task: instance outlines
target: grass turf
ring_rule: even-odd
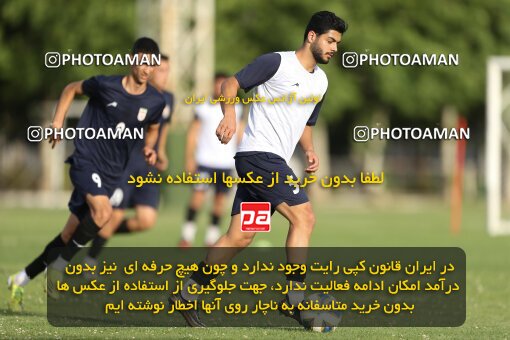
[[[486,234],[484,207],[480,204],[472,204],[464,209],[463,224],[460,235],[452,235],[448,229],[449,211],[437,201],[423,205],[402,204],[391,208],[364,208],[340,207],[332,204],[316,207],[317,225],[312,238],[312,246],[458,246],[464,249],[467,255],[467,317],[464,326],[453,328],[340,328],[330,334],[317,334],[297,328],[210,328],[206,329],[174,328],[55,328],[48,323],[46,317],[46,298],[43,289],[43,280],[40,276],[25,288],[25,312],[17,314],[8,312],[6,306],[8,291],[5,283],[8,276],[22,268],[42,251],[43,246],[59,231],[68,214],[66,210],[10,209],[0,209],[2,220],[0,231],[0,283],[4,286],[0,290],[0,338],[214,338],[218,339],[301,338],[352,338],[374,339],[387,338],[422,339],[435,338],[493,339],[510,338],[510,237],[491,238]],[[153,230],[134,235],[120,236],[111,240],[108,246],[174,246],[177,242],[184,209],[179,206],[163,208],[156,226]],[[287,228],[282,218],[276,216],[272,224],[272,232],[257,236],[257,243],[262,240],[275,246],[283,245]],[[202,213],[202,226],[206,223],[207,216]],[[203,227],[197,238],[203,237]]]

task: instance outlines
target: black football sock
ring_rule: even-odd
[[[128,228],[128,219],[124,219],[120,224],[115,233],[120,234],[130,233],[133,232],[129,229]]]
[[[198,270],[191,275],[189,280],[185,283],[181,292],[181,296],[188,301],[194,301],[198,299],[198,295],[189,293],[188,287],[194,285],[204,286],[208,286],[213,279],[219,275],[217,274],[205,274],[203,269],[209,266],[203,261],[198,265]]]
[[[65,247],[65,244],[61,237],[59,233],[52,241],[47,244],[43,252],[26,267],[25,272],[30,279],[36,278],[35,277],[46,269],[47,265],[54,261],[58,256],[60,252],[51,250],[59,248]]]
[[[211,215],[211,225],[214,226],[219,226],[221,218],[222,217],[217,215],[213,213]]]
[[[186,214],[186,220],[187,222],[191,222],[195,221],[197,212],[198,211],[194,209],[189,206],[187,209]]]
[[[306,284],[304,283],[306,276],[306,272],[305,274],[301,273],[300,269],[298,269],[286,274],[287,284],[289,286],[289,290],[287,294],[287,299],[291,305],[296,306],[304,300],[304,290],[295,290],[291,288],[302,288]]]
[[[98,235],[93,239],[91,247],[88,253],[88,256],[94,259],[98,259],[97,258],[104,247],[108,241],[108,239],[101,237],[103,236]]]
[[[80,248],[84,247],[87,243],[95,237],[100,229],[100,228],[94,221],[91,216],[92,215],[87,215],[80,223],[77,228],[71,239],[62,252],[61,256],[65,261],[69,262],[73,258],[75,254],[79,252]]]

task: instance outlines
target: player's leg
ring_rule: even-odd
[[[315,223],[315,219],[311,205],[305,192],[297,185],[290,185],[283,179],[293,178],[295,180],[296,176],[292,170],[287,164],[284,159],[277,155],[269,153],[265,153],[243,158],[249,158],[245,162],[253,169],[258,169],[256,175],[260,175],[264,178],[264,183],[270,183],[274,174],[278,173],[280,181],[276,183],[270,188],[265,185],[253,187],[258,190],[257,195],[261,200],[270,202],[272,207],[285,217],[289,222],[289,230],[286,244],[287,256],[287,262],[291,264],[306,264],[307,256],[307,249],[313,228]],[[293,288],[304,287],[305,275],[298,271],[286,274],[286,280],[289,287],[289,292],[286,297],[286,302],[296,307],[304,298],[303,291]],[[301,321],[298,314],[284,312],[285,315],[293,318],[301,323]]]
[[[289,221],[289,230],[286,241],[287,253],[287,261],[295,263],[302,263],[306,262],[307,256],[306,248],[309,246],[309,242],[315,225],[315,216],[310,202],[300,204],[292,206],[289,206],[286,202],[279,204],[275,209]],[[306,250],[304,251],[293,251],[292,248],[301,248]]]
[[[70,177],[75,189],[74,190],[68,205],[71,212],[77,216],[80,222],[75,231],[59,256],[51,266],[51,269],[62,272],[67,264],[78,251],[96,236],[99,231],[108,221],[111,217],[112,211],[112,206],[110,202],[110,197],[113,193],[114,186],[101,178],[96,168],[90,164],[83,163],[78,166],[72,162],[70,170]]]
[[[205,198],[207,187],[201,186],[194,186],[192,194],[188,206],[186,210],[185,222],[181,228],[181,238],[179,242],[179,247],[184,248],[190,247],[194,242],[197,229],[196,220],[197,213],[203,205]]]
[[[75,254],[90,241],[95,238],[100,229],[110,220],[113,210],[108,195],[98,195],[94,196],[88,193],[85,197],[89,211],[81,220],[70,240],[66,245],[59,257],[55,261],[52,266],[56,271],[62,271]]]
[[[47,265],[55,260],[59,253],[51,250],[64,247],[66,243],[70,240],[71,236],[75,231],[79,223],[78,217],[71,213],[62,231],[51,241],[47,244],[42,253],[22,270],[8,277],[8,287],[11,292],[8,307],[11,310],[20,310],[23,305],[23,287],[38,275],[46,269]]]
[[[169,303],[176,303],[179,299],[181,302],[194,301],[198,299],[198,295],[189,293],[189,286],[208,286],[211,281],[216,275],[208,275],[204,274],[203,268],[209,264],[221,264],[230,262],[240,251],[251,243],[255,235],[255,232],[241,232],[241,226],[240,213],[232,216],[231,222],[227,233],[218,239],[214,246],[209,249],[206,259],[199,264],[198,268],[185,283],[182,290],[179,294],[171,295],[169,299]],[[206,327],[200,320],[197,310],[180,311],[190,327]]]
[[[227,233],[221,236],[218,240],[208,251],[205,261],[199,263],[198,268],[184,284],[182,290],[179,294],[171,295],[169,299],[170,303],[176,303],[177,300],[184,301],[195,301],[200,297],[195,294],[190,294],[189,287],[196,286],[208,286],[217,275],[205,274],[203,268],[210,264],[223,264],[228,263],[243,249],[251,244],[256,233],[252,232],[243,232],[241,228],[241,223],[240,206],[242,201],[251,201],[255,199],[247,186],[239,185],[237,189],[232,209],[232,217]],[[205,325],[201,322],[197,311],[193,310],[187,311],[180,311],[190,327],[204,327]]]
[[[225,202],[227,197],[226,193],[221,191],[216,191],[213,202],[212,212],[211,213],[209,226],[207,227],[205,236],[204,243],[206,247],[211,247],[218,240],[221,235],[220,225],[221,221],[221,216],[223,215]]]
[[[215,195],[211,215],[211,219],[210,224],[206,230],[205,240],[204,244],[208,247],[212,246],[218,239],[221,235],[220,225],[221,221],[221,218],[224,213],[224,206],[231,188],[230,188],[221,180],[217,180],[215,187]],[[214,169],[217,179],[222,178],[224,173],[227,176],[231,176],[232,170],[230,169]]]
[[[310,201],[299,205],[290,206],[286,203],[281,203],[275,209],[289,221],[289,229],[286,242],[287,263],[296,264],[306,264],[310,238],[315,224],[315,218]],[[304,291],[293,288],[304,287],[305,275],[298,272],[293,272],[286,275],[287,284],[290,288],[286,298],[286,302],[291,305],[296,306],[304,300]],[[286,315],[292,317],[301,323],[298,313],[283,313]]]
[[[115,233],[121,223],[124,219],[125,213],[125,209],[113,209],[113,211],[110,219],[98,233],[92,242],[91,247],[84,261],[90,265],[96,264],[100,253],[105,246],[108,241]]]

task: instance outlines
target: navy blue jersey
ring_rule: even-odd
[[[173,93],[167,91],[163,91],[162,94],[165,100],[166,104],[161,116],[160,125],[157,142],[156,143],[154,149],[158,150],[160,140],[163,126],[170,123],[173,114],[174,104],[174,97]]]
[[[165,100],[166,105],[164,110],[162,114],[162,118],[161,122],[164,123],[170,123],[173,114],[174,108],[174,97],[173,93],[167,91],[163,91],[162,94]]]
[[[105,129],[128,129],[132,131],[160,122],[165,103],[165,99],[156,89],[149,85],[144,93],[137,95],[129,94],[122,85],[123,76],[96,76],[84,81],[82,85],[83,92],[90,98],[76,128],[92,128],[96,130]],[[103,179],[117,183],[123,173],[130,155],[137,143],[144,142],[136,139],[96,139],[74,138],[75,152],[69,157],[68,162],[78,166],[87,163],[93,165]]]

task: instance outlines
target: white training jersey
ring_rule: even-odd
[[[269,152],[279,155],[288,163],[302,134],[306,125],[315,125],[328,85],[327,77],[319,67],[315,66],[313,72],[308,72],[299,61],[294,51],[265,54],[259,57],[235,75],[242,89],[247,92],[254,88],[254,101],[250,109],[248,121],[238,152],[251,152],[256,151]]]
[[[195,118],[201,122],[195,154],[197,164],[211,168],[226,169],[234,168],[235,164],[234,156],[237,150],[237,138],[235,134],[232,138],[231,142],[225,145],[220,142],[216,135],[216,130],[223,116],[220,104],[213,104],[208,101],[195,107]],[[243,105],[236,105],[235,109],[237,117],[237,124],[239,124],[242,115]]]

